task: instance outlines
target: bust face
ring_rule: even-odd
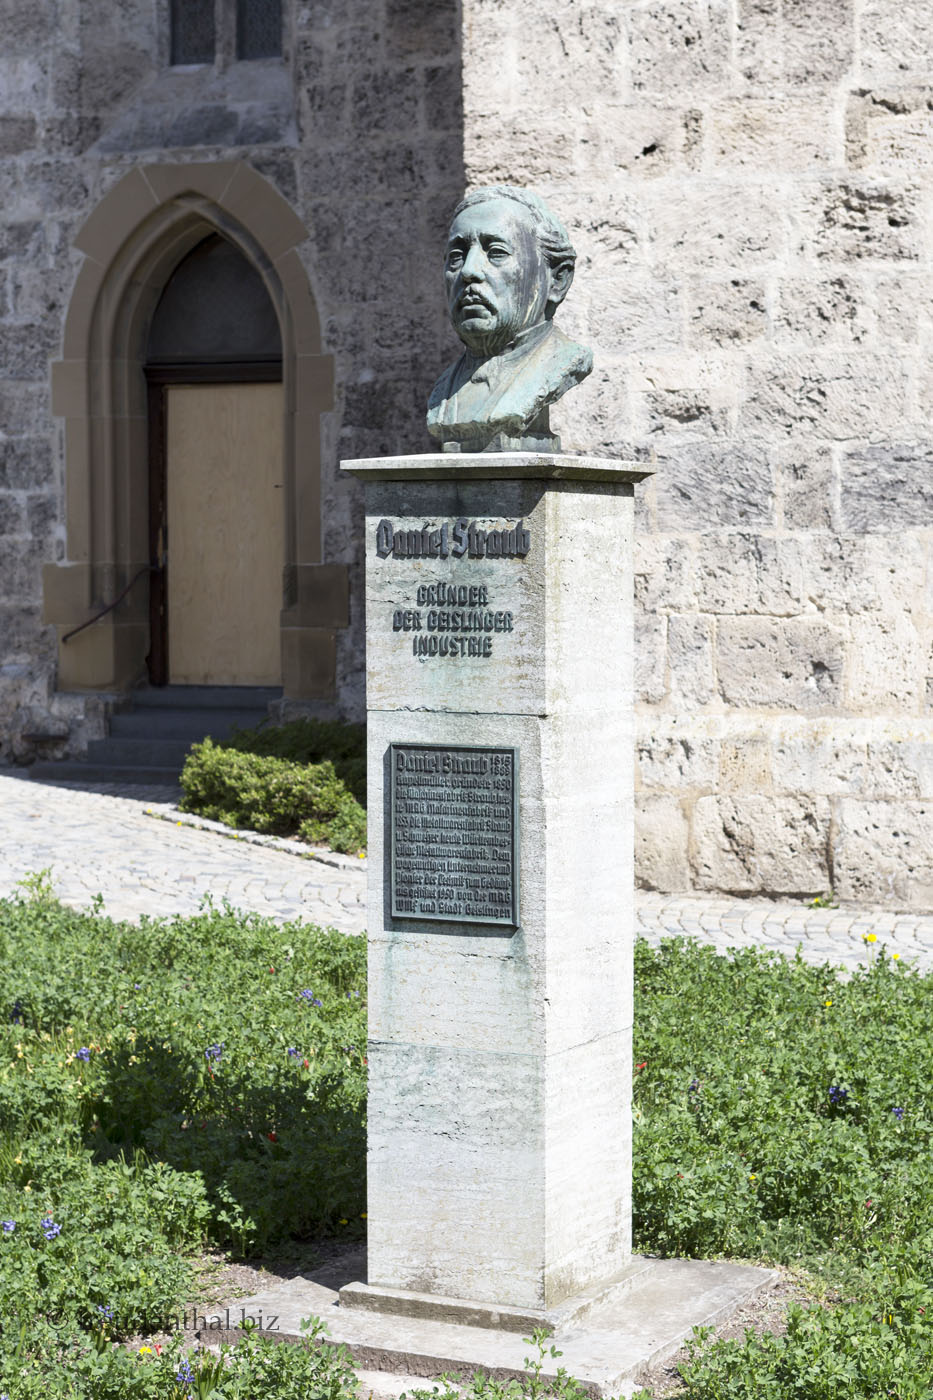
[[[513,199],[497,198],[467,207],[456,217],[450,229],[445,264],[446,289],[452,323],[460,339],[474,353],[485,356],[501,353],[518,335],[543,321],[551,290],[551,270],[540,246],[532,213]]]

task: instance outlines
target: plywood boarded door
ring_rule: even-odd
[[[169,683],[205,685],[278,685],[281,681],[280,624],[284,538],[282,471],[282,386],[278,382],[166,386],[166,497],[167,547],[166,580],[168,671]]]

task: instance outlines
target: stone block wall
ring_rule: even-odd
[[[344,711],[359,716],[363,710],[363,603],[356,487],[337,473],[338,458],[421,448],[426,390],[449,358],[452,339],[438,292],[441,242],[448,212],[463,190],[460,42],[457,0],[286,0],[284,60],[229,61],[235,0],[225,0],[226,29],[219,31],[217,65],[169,69],[168,0],[10,0],[4,7],[0,73],[0,764],[80,753],[105,724],[106,701],[56,692],[56,635],[42,620],[42,567],[67,557],[63,425],[51,415],[49,362],[60,358],[66,313],[83,259],[72,242],[103,197],[132,169],[154,164],[246,160],[288,201],[310,232],[299,251],[318,308],[325,350],[335,356],[336,403],[325,419],[321,474],[324,561],[351,567],[351,625],[339,635],[336,688]]]
[[[41,614],[41,567],[66,557],[64,433],[50,412],[49,361],[59,358],[65,313],[82,260],[72,241],[101,198],[138,164],[244,159],[274,185],[310,231],[299,250],[335,363],[336,405],[325,418],[321,489],[325,563],[351,567],[350,621],[337,645],[337,693],[346,714],[363,713],[359,497],[337,471],[339,457],[424,449],[423,398],[455,346],[444,316],[439,257],[449,212],[465,185],[507,180],[540,188],[572,227],[581,258],[562,324],[596,349],[595,373],[553,415],[568,448],[652,460],[657,474],[639,494],[637,583],[639,873],[647,887],[806,895],[832,886],[844,897],[933,909],[933,335],[931,81],[933,14],[925,0],[391,0],[288,0],[285,60],[168,70],[168,0],[6,0],[0,73],[0,763],[80,750],[101,729],[106,701],[55,692],[55,641]]]
[[[580,250],[577,279],[561,317],[566,330],[595,346],[595,373],[555,413],[567,447],[652,460],[657,474],[640,493],[636,572],[638,697],[638,871],[647,888],[804,896],[832,888],[848,899],[933,908],[933,273],[933,121],[929,66],[933,12],[924,0],[637,0],[631,3],[464,0],[465,155],[468,183],[510,182],[537,186],[566,218]]]

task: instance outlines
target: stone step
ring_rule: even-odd
[[[89,784],[93,783],[124,784],[140,786],[178,786],[179,767],[148,766],[140,765],[123,767],[77,760],[46,761],[42,760],[34,763],[28,770],[31,780],[47,783]]]
[[[170,768],[179,773],[191,746],[185,738],[153,736],[148,738],[113,738],[91,741],[88,746],[87,763],[97,766],[104,765],[117,769],[129,767]]]
[[[190,744],[206,737],[226,738],[234,728],[254,728],[268,718],[268,710],[264,708],[244,708],[211,710],[189,706],[176,708],[141,708],[115,713],[110,720],[110,735],[115,739],[133,739],[147,737],[183,740]]]
[[[193,708],[215,710],[260,709],[265,712],[269,704],[282,698],[282,687],[169,685],[162,687],[143,686],[132,692],[132,708],[138,710]]]

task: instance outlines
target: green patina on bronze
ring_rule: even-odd
[[[549,429],[549,406],[592,371],[592,351],[566,338],[552,320],[572,284],[576,255],[563,224],[537,195],[513,186],[492,186],[468,194],[454,212],[446,249],[445,280],[451,321],[466,350],[439,378],[429,398],[427,424],[430,435],[446,451],[560,450],[559,440]]]

